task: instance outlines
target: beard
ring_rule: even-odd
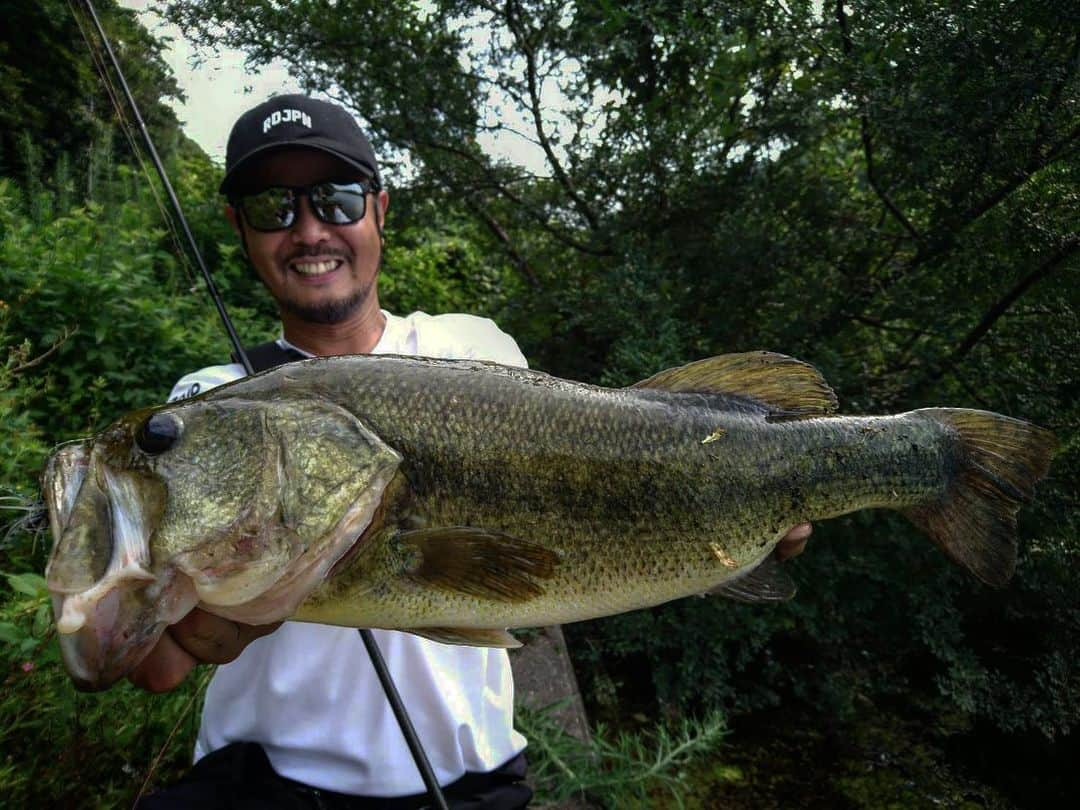
[[[340,299],[313,304],[303,304],[287,298],[279,300],[279,304],[285,309],[305,322],[326,325],[336,324],[345,320],[357,311],[372,292],[372,284],[368,284],[351,295]]]
[[[279,306],[307,323],[326,325],[331,325],[343,322],[356,312],[373,292],[374,282],[373,280],[350,295],[339,299],[315,304],[305,304],[286,297],[277,299]],[[327,256],[339,256],[350,268],[350,272],[355,279],[355,270],[351,269],[352,255],[345,251],[328,249],[324,247],[299,248],[289,257],[287,263],[304,256],[314,255]],[[376,279],[381,271],[383,258],[381,249],[377,260]]]

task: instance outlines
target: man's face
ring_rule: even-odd
[[[250,261],[283,311],[283,317],[293,316],[308,323],[332,324],[344,322],[361,310],[365,303],[376,301],[375,287],[381,259],[381,247],[376,215],[381,224],[388,202],[386,191],[367,197],[367,210],[362,220],[349,226],[323,223],[314,215],[307,196],[300,198],[296,219],[288,229],[262,233],[250,227],[239,211],[229,208],[226,213],[245,239]],[[261,160],[245,175],[244,186],[254,190],[275,186],[301,186],[332,180],[361,179],[362,175],[355,169],[326,153],[304,149],[274,151]]]

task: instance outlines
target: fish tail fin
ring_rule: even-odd
[[[1046,475],[1057,442],[1052,432],[1026,422],[990,412],[964,409],[930,408],[914,412],[945,425],[957,436],[958,444],[954,470],[943,498],[902,511],[916,526],[925,531],[946,555],[987,584],[999,587],[1007,583],[1014,572],[1017,554],[1016,515],[1021,505],[1033,498],[1035,484]]]

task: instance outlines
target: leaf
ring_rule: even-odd
[[[41,604],[35,612],[32,627],[32,631],[35,637],[40,637],[46,634],[50,627],[52,620],[52,611],[49,604]]]
[[[29,572],[18,574],[5,574],[8,580],[10,587],[15,591],[26,596],[33,597],[37,597],[46,596],[48,592],[47,584],[43,577],[35,573]]]
[[[25,634],[23,634],[15,624],[8,622],[0,622],[0,642],[11,643],[17,643],[25,638]]]

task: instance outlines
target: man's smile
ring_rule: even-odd
[[[288,268],[308,280],[315,281],[327,280],[337,270],[344,264],[344,260],[338,257],[314,258],[307,257],[299,259],[295,259],[287,263]]]

